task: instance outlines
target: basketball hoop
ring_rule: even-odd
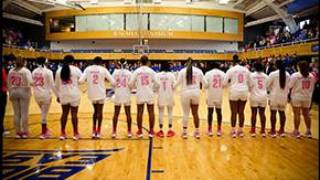
[[[133,54],[149,54],[149,46],[147,45],[133,45]]]

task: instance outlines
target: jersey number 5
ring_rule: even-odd
[[[303,80],[302,83],[302,89],[309,89],[310,87],[310,81],[308,80]]]

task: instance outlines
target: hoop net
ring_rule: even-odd
[[[133,53],[136,54],[149,54],[149,46],[147,45],[133,45]]]

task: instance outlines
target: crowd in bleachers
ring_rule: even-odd
[[[253,40],[245,44],[244,48],[245,50],[254,48],[254,49],[262,47],[269,47],[273,45],[286,43],[306,40],[319,38],[319,33],[318,20],[316,19],[312,19],[310,20],[304,21],[303,26],[302,24],[298,31],[294,33],[290,33],[288,27],[284,26],[273,28],[275,26],[270,26],[268,31],[267,31],[263,34],[259,35]]]
[[[10,46],[16,46],[21,47],[25,49],[34,50],[36,47],[37,43],[31,41],[30,39],[26,38],[20,30],[13,28],[8,28],[4,27],[2,31],[2,36],[4,44]]]

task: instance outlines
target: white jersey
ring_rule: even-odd
[[[22,68],[18,70],[12,69],[9,71],[8,78],[8,87],[9,93],[11,97],[17,97],[30,96],[31,94],[31,88],[30,88],[32,84],[32,76],[31,72],[27,68],[23,67]]]
[[[161,72],[157,74],[160,84],[158,94],[158,105],[161,106],[173,106],[174,104],[174,91],[175,77],[173,73],[167,72]]]
[[[80,101],[80,91],[78,83],[80,78],[82,74],[81,70],[77,67],[72,65],[69,65],[71,77],[70,78],[68,81],[63,81],[60,76],[62,68],[59,68],[56,73],[55,84],[55,88],[57,92],[57,94],[60,100],[61,104],[65,104],[70,103],[77,101]]]
[[[187,68],[183,68],[179,73],[177,81],[175,85],[175,87],[179,85],[180,84],[182,85],[181,90],[182,94],[185,91],[192,91],[198,93],[200,93],[200,82],[205,88],[207,86],[207,82],[204,77],[203,73],[199,68],[195,67],[192,66],[192,84],[187,85],[186,72]]]
[[[53,72],[45,67],[39,66],[39,67],[35,69],[32,73],[33,85],[34,96],[36,100],[36,101],[40,102],[41,101],[47,101],[51,99],[51,92],[54,91],[54,85]]]
[[[250,71],[245,67],[238,65],[234,65],[236,66],[231,67],[226,73],[224,84],[229,85],[229,98],[234,95],[236,96],[239,94],[244,95],[248,93],[248,84],[250,73]]]
[[[225,76],[225,73],[222,71],[218,69],[212,69],[205,74],[205,78],[208,84],[207,87],[207,101],[222,102],[223,92],[223,84]]]
[[[142,66],[135,70],[129,83],[130,87],[135,87],[137,88],[136,92],[137,102],[139,104],[144,103],[153,104],[154,98],[154,91],[153,93],[154,86],[158,87],[159,85],[159,83],[156,77],[156,73],[150,68],[146,66]]]
[[[86,81],[87,83],[88,98],[92,101],[96,101],[103,100],[106,98],[106,93],[105,80],[107,80],[112,84],[114,84],[114,81],[107,69],[102,66],[98,65],[90,65],[85,69],[83,74],[80,79],[80,83]]]
[[[267,99],[267,91],[266,86],[268,77],[265,73],[259,72],[254,72],[250,74],[249,82],[250,92],[250,99],[254,101],[266,101]]]
[[[272,101],[285,104],[286,102],[287,104],[288,90],[289,90],[288,85],[290,80],[290,76],[288,72],[284,72],[286,73],[286,81],[284,89],[280,88],[279,75],[280,77],[279,70],[277,70],[275,71],[271,72],[268,78],[267,84],[267,88],[270,92],[269,97],[270,97],[270,101]]]
[[[113,73],[112,75],[115,81],[114,90],[115,88],[115,94],[114,101],[116,105],[122,105],[120,104],[130,105],[130,102],[131,90],[129,87],[129,82],[131,78],[132,74],[129,70],[125,69],[116,69]]]
[[[304,78],[300,72],[295,72],[297,73],[292,74],[290,79],[289,88],[290,89],[292,89],[291,94],[291,98],[294,99],[304,101],[310,101],[312,97],[313,90],[316,83],[316,79],[310,72],[308,77]]]

